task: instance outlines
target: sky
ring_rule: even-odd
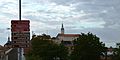
[[[50,36],[55,36],[59,33],[60,33],[61,26],[62,22],[64,25],[65,33],[73,34],[77,34],[90,32],[96,35],[100,38],[100,41],[104,42],[108,47],[111,46],[115,47],[115,43],[119,43],[120,41],[120,37],[119,39],[120,33],[120,0],[22,0],[22,20],[30,20],[30,27],[31,31],[30,32],[34,31],[35,34],[42,34],[44,33],[52,35]],[[0,0],[0,45],[4,45],[7,41],[7,37],[10,36],[10,30],[8,30],[6,29],[11,27],[11,20],[18,20],[18,0]]]

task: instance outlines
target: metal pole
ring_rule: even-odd
[[[18,48],[18,52],[19,56],[18,54],[18,60],[22,60],[22,48]]]
[[[19,19],[21,22],[21,0],[19,0]]]
[[[19,19],[21,22],[21,0],[19,0]],[[19,60],[22,60],[22,49],[23,48],[19,47]]]

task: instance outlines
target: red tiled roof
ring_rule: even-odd
[[[77,37],[81,35],[79,34],[58,34],[58,36],[70,37]]]

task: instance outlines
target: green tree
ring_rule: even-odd
[[[113,60],[119,60],[120,58],[120,48],[115,48],[114,51]]]
[[[117,60],[119,60],[120,58],[120,47],[118,50],[117,56]]]
[[[99,38],[95,35],[94,35],[91,33],[86,33],[88,34],[81,33],[81,36],[77,39],[73,41],[74,45],[74,50],[71,55],[71,60],[98,60],[100,56],[101,52],[105,51],[105,48],[103,43],[99,41]]]
[[[48,35],[45,34],[41,35],[35,37],[34,35],[34,39],[33,37],[31,41],[32,47],[32,48],[30,52],[27,56],[27,60],[58,60],[56,59],[62,60],[66,60],[67,59],[67,55],[68,53],[67,49],[64,45],[60,44],[57,44],[50,39],[52,38]]]

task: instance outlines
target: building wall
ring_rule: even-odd
[[[9,52],[8,55],[8,60],[18,60],[18,52],[17,48],[13,48],[15,49],[11,50],[10,54]]]
[[[59,36],[58,38],[59,40],[68,41],[74,41],[72,40],[79,38],[77,37],[69,37]]]
[[[73,50],[73,42],[71,42],[79,37],[80,36],[73,36],[75,35],[71,36],[73,35],[67,36],[63,36],[65,35],[59,36],[59,34],[56,38],[58,39],[56,40],[55,41],[55,42],[64,44],[67,48],[68,46],[69,53],[70,55]]]
[[[18,60],[18,49],[16,48],[10,48],[12,49],[7,49],[9,50],[5,51],[5,56],[4,54],[3,60]]]

